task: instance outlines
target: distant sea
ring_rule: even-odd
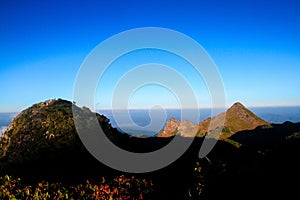
[[[18,113],[16,112],[11,112],[7,113],[0,113],[0,134],[1,136],[3,132],[4,133],[7,127],[12,120]]]
[[[158,122],[155,121],[156,118],[162,118],[162,112],[155,112],[151,113],[151,118],[148,110],[129,110],[132,121],[126,120],[127,110],[117,110],[114,116],[111,110],[102,110],[97,112],[102,114],[109,118],[112,126],[118,128],[122,132],[126,132],[135,135],[141,134],[146,135],[154,135],[160,131],[165,125],[168,120],[172,117],[178,120],[190,120],[194,122],[194,123],[198,123],[210,117],[211,117],[211,110],[204,108],[205,109],[193,110],[184,110],[185,118],[181,119],[182,110],[177,109],[170,109],[166,110],[165,114],[165,118]],[[253,107],[247,108],[258,116],[266,121],[273,123],[282,123],[286,121],[296,122],[300,122],[300,106],[295,107]],[[198,119],[192,118],[195,112],[199,113]],[[218,114],[225,111],[225,109],[219,109],[216,113]],[[115,115],[119,119],[117,124],[115,119]],[[151,122],[151,119],[155,119],[152,122],[154,126],[150,126]]]
[[[163,112],[161,110],[149,112],[148,110],[129,110],[129,112],[126,110],[118,110],[113,113],[112,110],[102,110],[96,111],[100,114],[102,114],[109,118],[112,126],[118,128],[122,132],[126,132],[135,135],[143,134],[144,135],[154,135],[160,131],[165,125],[168,120],[172,117],[178,120],[190,120],[194,122],[194,123],[198,123],[211,116],[211,109],[205,109],[193,110],[191,109],[182,111],[178,109],[169,109]],[[300,106],[295,107],[252,107],[248,108],[258,116],[267,121],[273,123],[282,123],[286,121],[296,122],[300,122]],[[14,112],[8,113],[0,113],[0,135],[4,132],[9,124],[12,120],[18,113]],[[217,115],[225,110],[224,109],[217,110]],[[197,111],[199,115],[197,119],[193,117]],[[127,113],[128,113],[132,120],[128,120]],[[180,119],[182,114],[184,114],[184,118]]]

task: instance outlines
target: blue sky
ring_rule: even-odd
[[[125,30],[142,27],[162,27],[172,29],[184,33],[202,45],[216,64],[223,79],[226,95],[227,106],[238,100],[248,106],[285,106],[300,105],[300,12],[300,4],[298,0],[266,1],[245,0],[209,1],[155,1],[60,1],[0,0],[0,112],[19,111],[37,102],[52,98],[61,98],[72,100],[73,86],[78,71],[85,57],[101,42],[109,37]],[[133,107],[146,107],[152,104],[167,104],[171,107],[176,105],[176,100],[169,91],[156,85],[150,85],[134,93],[130,101]],[[100,80],[96,96],[96,100],[101,108],[109,107],[111,88],[121,73],[117,65],[107,72],[107,77],[103,77],[104,86]],[[205,107],[208,101],[207,95],[200,96],[206,85],[190,70],[183,70],[196,93],[201,105]],[[168,63],[178,70],[180,62],[173,57],[153,51],[154,57],[159,61]],[[148,62],[152,61],[142,52],[137,52],[132,63],[128,57],[120,65],[135,63],[138,58]],[[199,79],[193,83],[193,78]],[[162,98],[152,98],[156,96]]]

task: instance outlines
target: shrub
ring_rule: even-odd
[[[134,176],[130,177],[126,177],[122,175],[116,177],[109,181],[102,177],[101,181],[96,182],[92,182],[88,179],[85,183],[81,183],[76,185],[64,185],[61,183],[50,183],[46,181],[39,182],[35,187],[28,185],[22,183],[20,178],[12,178],[11,176],[5,175],[4,177],[0,177],[0,199],[7,199],[11,200],[18,199],[92,199],[109,200],[113,199],[115,200],[138,199],[143,199],[146,194],[153,192],[153,185],[151,181],[144,179],[135,178]]]

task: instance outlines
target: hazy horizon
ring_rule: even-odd
[[[266,121],[273,123],[282,123],[286,121],[296,122],[300,122],[300,106],[294,106],[288,107],[246,107],[252,112]],[[164,126],[167,120],[172,117],[178,120],[182,119],[181,118],[180,113],[181,109],[166,109],[167,114],[163,121],[156,127],[156,131],[150,130],[144,130],[143,132],[137,129],[137,130],[130,124],[122,124],[122,119],[128,110],[120,109],[122,110],[115,110],[119,115],[121,119],[121,128],[129,130],[132,134],[136,134],[141,133],[148,135],[153,135]],[[148,109],[133,109],[128,111],[131,115],[133,122],[142,127],[146,127],[151,122]],[[6,129],[10,122],[19,112],[10,112],[6,113],[0,112],[0,133]],[[114,117],[111,109],[107,109],[103,110],[97,110],[97,113],[102,114],[109,118],[111,123],[113,127],[119,128],[117,123],[115,122]],[[198,123],[207,118],[210,117],[210,108],[201,108],[198,110],[200,114],[198,121],[193,121],[194,123]],[[219,113],[224,111],[226,109],[219,109]],[[195,111],[195,109],[186,109],[189,111]],[[156,117],[155,112],[151,117]]]
[[[197,109],[210,109],[213,107],[211,106],[204,106],[195,108],[187,107],[189,108],[181,107],[161,107],[158,105],[153,105],[155,106],[139,107],[132,107],[122,108],[102,107],[96,107],[96,109],[91,108],[89,107],[92,111],[96,111],[97,112],[101,110],[147,110],[165,109],[172,110],[176,110],[185,109],[187,110],[192,109],[190,110]],[[273,104],[265,105],[256,105],[258,106],[252,105],[247,105],[242,102],[238,101],[233,101],[233,103],[229,104],[228,104],[224,107],[215,107],[215,109],[227,109],[235,103],[239,102],[249,109],[254,108],[283,108],[300,107],[300,105],[297,104],[293,105],[271,105]],[[23,110],[37,103],[39,103],[44,101],[46,100],[42,100],[40,101],[31,103],[23,107],[18,110],[12,110],[4,111],[0,110],[0,113],[19,113]],[[59,97],[57,98],[49,98],[52,99],[62,99]],[[69,100],[65,99],[65,100],[70,101],[72,100]],[[82,106],[77,105],[77,106],[82,107]]]

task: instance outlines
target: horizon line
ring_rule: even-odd
[[[176,107],[161,108],[151,108],[141,107],[123,108],[117,108],[106,107],[102,108],[98,108],[94,109],[97,111],[102,110],[162,110],[177,110],[186,109],[190,110],[195,109],[212,109],[212,107],[194,107],[196,108],[188,107],[184,108]],[[255,106],[244,106],[247,108],[281,108],[296,107],[300,107],[300,105],[268,105],[264,106],[262,105],[259,105]],[[215,107],[215,109],[225,109],[230,108],[233,104],[232,105],[224,107]],[[244,105],[243,103],[242,105]]]
[[[94,109],[90,108],[92,111],[107,110],[180,110],[184,109],[188,110],[197,109],[211,109],[213,108],[208,106],[198,107],[182,107],[184,108],[176,107],[171,107],[163,108],[165,107],[156,108],[154,105],[152,108],[146,107],[140,107],[122,108],[103,107],[99,107]],[[245,106],[245,104],[241,103],[243,105],[247,108],[278,108],[283,107],[281,108],[294,107],[300,107],[300,103],[299,105],[255,105]],[[25,108],[21,110],[16,111],[1,111],[0,109],[0,113],[19,113],[28,108],[32,106],[33,104],[32,105]],[[233,103],[224,107],[215,107],[215,109],[225,109],[230,108],[233,104],[239,102],[237,101]],[[78,105],[78,107],[84,107]]]

